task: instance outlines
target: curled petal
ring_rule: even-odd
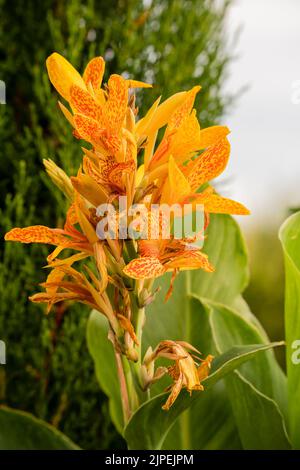
[[[171,392],[166,402],[162,407],[162,409],[167,410],[171,409],[170,408],[174,403],[178,396],[180,392],[183,387],[183,375],[184,374],[180,373],[178,378],[175,382],[171,388]]]
[[[155,278],[160,276],[166,272],[165,268],[160,262],[158,258],[154,257],[141,257],[131,261],[122,271],[128,276],[135,279],[144,279]]]
[[[57,292],[59,288],[59,284],[63,279],[65,275],[65,273],[59,269],[52,269],[47,278],[46,283],[50,285],[45,289],[50,298],[55,298]],[[47,313],[49,313],[51,309],[53,302],[49,301],[47,308]]]
[[[209,355],[203,360],[201,360],[201,364],[198,368],[197,371],[199,380],[202,381],[206,378],[207,378],[210,372],[211,368],[211,364],[215,356]]]
[[[117,317],[119,321],[121,326],[124,330],[128,332],[133,341],[138,345],[139,344],[132,324],[129,319],[124,316],[120,314],[118,314]]]
[[[78,217],[76,211],[76,206],[73,202],[73,204],[71,204],[67,211],[66,221],[64,226],[64,230],[67,232],[72,233],[74,229],[74,227],[73,226],[78,223]]]

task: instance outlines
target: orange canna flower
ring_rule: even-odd
[[[14,228],[5,235],[6,240],[27,243],[42,243],[54,245],[55,249],[47,258],[47,268],[51,271],[42,286],[45,290],[32,296],[31,301],[46,303],[48,312],[57,302],[78,301],[96,309],[107,317],[110,325],[110,338],[115,349],[118,367],[122,368],[121,354],[141,365],[141,319],[137,318],[141,309],[154,298],[155,293],[151,292],[152,280],[169,271],[173,273],[169,295],[172,289],[172,283],[178,271],[188,269],[202,269],[207,272],[214,271],[207,256],[194,242],[204,238],[210,213],[223,213],[244,215],[250,213],[242,204],[219,196],[210,183],[225,170],[230,155],[229,130],[224,125],[201,129],[194,107],[195,98],[201,87],[195,86],[190,90],[177,93],[162,102],[159,97],[145,115],[139,119],[133,90],[138,87],[147,88],[151,85],[112,74],[104,85],[105,63],[103,57],[96,57],[89,62],[82,75],[61,55],[54,53],[46,61],[50,81],[66,103],[59,103],[60,109],[73,128],[74,138],[85,140],[91,148],[84,148],[82,164],[75,175],[69,176],[51,160],[44,160],[46,171],[56,186],[63,192],[70,204],[63,229],[41,226]],[[118,196],[125,196],[128,206],[143,204],[149,210],[153,204],[182,207],[189,204],[193,213],[201,203],[204,214],[204,227],[192,236],[175,237],[160,213],[147,213],[147,235],[145,239],[99,239],[96,230],[100,218],[96,209],[102,204],[111,203],[117,213],[121,211]],[[185,388],[190,392],[203,389],[201,382],[209,373],[212,355],[198,365],[191,351],[197,352],[191,345],[178,341],[163,341],[146,359],[141,368],[153,367],[154,360],[162,356],[175,361],[173,366],[157,370],[148,381],[153,382],[165,373],[169,374],[174,382],[164,409],[169,409],[176,399],[181,389]],[[124,215],[139,233],[143,219],[128,215]],[[157,143],[158,131],[166,127],[161,142]],[[65,249],[74,251],[65,257],[59,257]],[[127,393],[121,376],[122,394]],[[124,415],[129,416],[126,399]],[[169,231],[168,238],[163,235],[165,230]],[[170,220],[174,221],[176,210]]]

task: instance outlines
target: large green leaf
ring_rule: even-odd
[[[15,410],[5,407],[0,407],[0,450],[72,450],[79,449],[70,439],[55,428],[27,413]]]
[[[270,415],[267,426],[269,426],[269,435],[264,438],[258,438],[258,421],[243,422],[244,411],[241,406],[236,409],[237,392],[227,385],[227,392],[221,389],[217,392],[213,389],[206,394],[206,400],[197,400],[196,404],[190,401],[190,408],[180,417],[180,426],[172,428],[163,446],[173,448],[181,444],[182,448],[208,448],[212,445],[216,448],[238,448],[238,441],[231,438],[239,434],[244,448],[252,448],[255,438],[257,448],[268,448],[272,443],[279,446],[279,440],[270,441],[269,437],[272,433],[272,427],[276,423],[278,433],[281,437],[280,448],[285,448],[289,446],[283,417],[286,412],[286,378],[277,363],[272,351],[268,351],[244,365],[241,369],[243,376],[253,387],[249,392],[249,402],[253,396],[253,389],[257,391],[261,404],[265,406],[262,416],[268,411]],[[194,296],[189,296],[186,301],[183,317],[189,322],[189,329],[184,337],[206,354],[210,351],[217,354],[221,354],[229,350],[234,351],[233,345],[244,345],[258,343],[266,343],[266,336],[261,327],[252,320],[252,314],[245,315],[226,307],[221,304],[206,300],[204,302]],[[209,419],[203,418],[209,414],[213,422],[218,424],[219,440],[210,441],[210,434]],[[171,322],[171,314],[176,315],[176,305],[168,317]],[[253,401],[253,408],[257,414],[256,402],[257,397]],[[219,410],[224,408],[224,413],[220,415]],[[162,388],[156,388],[157,394]],[[232,410],[229,405],[231,402]]]
[[[94,361],[97,380],[101,388],[108,397],[111,416],[114,424],[119,432],[122,433],[124,424],[122,410],[122,405],[120,397],[119,384],[113,347],[108,338],[108,323],[105,317],[97,311],[93,310],[90,315],[87,326],[87,342],[90,353]]]
[[[216,352],[209,324],[204,311],[190,299],[192,294],[228,304],[236,303],[248,280],[248,265],[246,247],[239,228],[234,219],[229,216],[212,216],[208,231],[208,235],[204,245],[204,250],[215,267],[215,271],[212,275],[201,271],[189,271],[181,273],[175,282],[172,296],[168,302],[164,303],[164,297],[169,285],[170,277],[157,280],[162,289],[154,303],[148,308],[144,336],[144,347],[154,346],[160,341],[166,338],[176,340],[184,339],[195,346],[205,354]],[[192,405],[180,418],[181,432],[173,428],[165,442],[170,449],[180,445],[184,448],[226,448],[239,447],[237,428],[225,387],[220,385],[217,390],[213,390],[203,399]],[[244,311],[243,315],[250,321],[255,321],[252,314],[247,310],[242,300]],[[163,382],[152,389],[152,393],[160,393],[163,389]],[[218,442],[213,440],[215,435],[219,436]]]
[[[208,254],[210,262],[216,267],[214,273],[209,274],[201,270],[189,271],[190,281],[190,291],[196,295],[214,300],[230,305],[239,294],[244,290],[247,285],[249,277],[248,259],[246,245],[237,222],[231,216],[218,214],[211,216],[203,251]]]
[[[239,372],[235,371],[226,381],[230,398],[232,402],[235,415],[242,443],[244,449],[257,450],[287,450],[292,448],[287,434],[286,427],[283,416],[276,402],[261,392]]]
[[[132,417],[127,426],[124,434],[130,449],[160,449],[170,429],[174,424],[181,413],[189,407],[194,402],[200,402],[204,396],[208,396],[210,392],[209,388],[216,384],[221,379],[245,362],[253,358],[256,354],[272,347],[280,345],[282,343],[273,343],[265,345],[252,345],[236,347],[215,359],[212,364],[212,371],[208,378],[203,381],[206,391],[195,393],[191,397],[184,390],[169,411],[165,411],[161,408],[166,400],[167,394],[160,394],[148,401],[139,408]],[[210,413],[209,408],[205,412]],[[198,426],[204,425],[200,422]]]
[[[280,229],[280,239],[282,243],[284,253],[286,274],[285,307],[285,325],[287,349],[286,349],[288,384],[289,412],[289,429],[292,443],[294,448],[300,449],[300,402],[299,398],[300,394],[300,320],[300,213],[298,212],[287,219]]]
[[[228,350],[232,345],[261,343],[265,343],[266,339],[259,328],[253,323],[248,321],[236,311],[221,304],[210,301],[206,301],[205,306],[216,349],[219,354],[221,354]],[[247,380],[254,384],[256,388],[277,402],[283,414],[287,416],[287,389],[286,378],[275,358],[274,351],[270,350],[241,368],[241,372]],[[202,305],[202,301],[195,298],[194,302],[199,302],[201,309]]]
[[[194,449],[205,450],[228,449],[241,449],[242,447],[237,430],[231,407],[230,401],[223,381],[219,381],[218,383],[209,389],[208,393],[203,393],[199,399],[192,402],[187,410],[183,412],[177,421],[172,427],[165,440],[162,447],[164,449]]]
[[[286,378],[277,363],[273,351],[268,351],[244,365],[225,381],[242,443],[245,449],[288,449],[290,445],[286,430],[285,419],[287,404],[286,389]],[[206,310],[217,351],[221,354],[232,344],[243,344],[256,342],[263,343],[264,339],[260,331],[254,324],[247,321],[235,311],[215,302],[207,302]]]

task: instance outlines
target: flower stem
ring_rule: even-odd
[[[133,323],[134,321],[135,331],[138,343],[136,346],[136,350],[138,355],[138,360],[134,365],[134,369],[137,379],[137,381],[141,389],[143,389],[143,383],[141,374],[142,358],[142,338],[143,328],[145,321],[145,307],[141,307],[139,304],[139,295],[143,287],[143,281],[137,281],[136,285],[135,294],[132,299]]]
[[[115,350],[116,363],[120,386],[120,393],[122,405],[124,422],[125,426],[128,421],[130,417],[131,413],[129,402],[128,392],[127,388],[127,384],[123,367],[122,358],[121,354]]]

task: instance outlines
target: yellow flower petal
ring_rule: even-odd
[[[161,98],[160,96],[153,104],[147,112],[145,116],[136,123],[135,129],[135,133],[137,137],[145,136],[148,135],[148,128],[151,122],[160,102]]]
[[[84,89],[86,88],[85,83],[81,76],[76,70],[64,57],[59,54],[55,52],[48,57],[46,61],[46,64],[50,81],[59,93],[69,102],[70,96],[70,87],[74,84]]]
[[[88,141],[88,142],[95,143],[100,139],[103,134],[103,129],[99,123],[94,119],[90,117],[85,116],[81,114],[76,114],[74,117],[74,123],[77,131],[81,138]]]
[[[85,90],[81,88],[76,85],[72,85],[70,89],[70,103],[73,109],[76,113],[81,114],[87,116],[96,120],[100,120],[102,116],[102,107],[97,104],[90,94]]]
[[[166,135],[167,135],[174,130],[178,128],[186,117],[191,113],[194,103],[196,95],[200,90],[201,88],[200,86],[196,86],[187,92],[186,93],[183,102],[176,109],[168,122],[168,126],[166,131]]]
[[[180,255],[175,257],[165,265],[168,270],[178,269],[182,270],[191,269],[202,269],[207,272],[213,272],[214,270],[213,266],[209,262],[207,255],[199,251],[188,251],[187,251]]]
[[[191,189],[190,185],[188,181],[174,160],[172,155],[169,160],[168,171],[168,177],[164,185],[161,198],[161,203],[165,203],[171,205],[178,202],[179,203],[186,197],[191,193]]]
[[[118,133],[123,125],[124,120],[126,116],[126,112],[128,103],[128,87],[126,81],[123,77],[119,75],[114,74],[110,76],[108,83],[108,89],[109,93],[107,101],[105,105],[105,115],[107,123],[108,128],[111,132]]]
[[[209,194],[207,197],[204,193],[203,197],[201,194],[194,202],[193,200],[193,205],[198,204],[203,204],[205,212],[213,213],[217,213],[237,215],[249,215],[250,211],[246,207],[240,203],[230,199],[222,197],[216,194]]]
[[[146,279],[155,278],[160,276],[165,273],[165,268],[160,262],[158,258],[154,257],[141,257],[131,261],[129,264],[128,263],[122,271],[128,276],[135,279]]]
[[[100,56],[92,59],[87,65],[83,75],[83,79],[86,84],[91,83],[94,90],[98,90],[101,86],[104,73],[105,69],[105,63],[104,59]]]
[[[73,186],[79,194],[80,194],[88,201],[97,208],[101,204],[107,202],[108,196],[106,192],[93,178],[88,175],[80,174],[76,177],[71,177],[71,181]]]
[[[223,172],[227,164],[230,153],[230,145],[228,139],[221,139],[216,145],[210,147],[187,166],[185,173],[193,191],[196,191],[202,184],[211,180]]]
[[[81,228],[83,232],[91,244],[97,243],[99,240],[98,236],[97,236],[95,228],[93,226],[87,218],[81,209],[77,206],[76,205],[76,209],[79,222]]]
[[[59,101],[58,100],[58,104],[61,110],[65,117],[73,127],[75,127],[74,122],[73,116],[71,112]]]
[[[7,233],[6,232],[5,239],[7,241],[16,241],[24,243],[41,243],[57,245],[65,243],[67,239],[61,234],[52,229],[45,226],[37,225],[24,228],[14,228]]]
[[[128,79],[127,81],[126,79],[127,85],[130,88],[152,88],[152,84],[149,84],[141,81]]]
[[[224,139],[230,132],[230,130],[225,126],[211,126],[200,131],[200,149],[205,149],[211,146],[216,144],[219,140]]]
[[[178,130],[174,135],[172,139],[169,151],[173,156],[176,161],[179,165],[187,161],[191,153],[201,149],[201,136],[200,125],[197,118],[195,109],[192,113],[183,120]]]
[[[145,172],[145,168],[144,163],[142,166],[141,164],[137,170],[135,180],[135,187],[138,187],[140,184],[143,178]]]
[[[147,131],[149,135],[154,131],[159,129],[168,123],[172,116],[174,120],[177,117],[173,115],[178,107],[179,109],[186,101],[190,96],[189,92],[184,92],[180,92],[173,95],[166,100],[161,104],[159,105],[154,114],[148,129]],[[194,87],[199,91],[200,87]]]

